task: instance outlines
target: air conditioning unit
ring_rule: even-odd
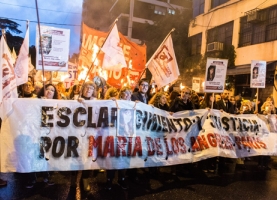
[[[223,43],[219,42],[214,42],[207,44],[207,52],[218,51],[222,51],[223,49]]]
[[[257,10],[252,10],[247,12],[246,15],[247,13],[247,22],[251,23],[255,23],[263,21],[267,20],[266,19],[266,13],[264,12],[262,12],[256,9]]]

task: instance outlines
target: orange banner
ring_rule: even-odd
[[[135,87],[135,84],[140,80],[138,80],[142,72],[144,71],[146,62],[146,45],[141,46],[135,43],[128,40],[119,32],[120,40],[119,45],[122,47],[124,55],[128,68],[124,68],[118,72],[111,71],[107,71],[107,77],[108,75],[107,83],[119,89],[124,83],[128,83],[128,75],[129,75],[131,87]],[[98,31],[89,27],[83,23],[82,41],[82,45],[80,51],[78,67],[90,68],[92,64],[93,59],[96,55],[99,49],[102,45],[106,38],[108,33]],[[97,57],[96,61],[90,72],[90,80],[95,76],[99,75],[98,67],[101,67],[103,62],[104,54],[103,52],[100,52]]]

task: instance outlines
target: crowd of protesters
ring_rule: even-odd
[[[257,104],[247,100],[242,100],[240,96],[230,96],[226,93],[218,94],[205,93],[204,98],[199,97],[196,92],[185,86],[181,91],[174,90],[173,87],[169,87],[169,91],[159,90],[151,85],[147,79],[141,79],[138,84],[138,87],[133,90],[129,87],[124,86],[120,90],[111,86],[105,85],[105,88],[98,88],[94,82],[89,81],[82,84],[76,84],[66,90],[63,83],[53,84],[48,84],[43,87],[43,84],[39,82],[35,82],[30,78],[27,83],[26,83],[18,87],[19,98],[31,98],[52,99],[75,100],[81,102],[85,100],[99,100],[103,99],[108,100],[113,100],[117,99],[121,100],[141,102],[172,113],[186,110],[203,109],[217,109],[232,114],[252,114],[257,113],[265,115],[276,113],[272,96],[268,97],[264,103]],[[128,187],[126,180],[127,175],[129,180],[140,182],[137,173],[137,169],[125,169],[123,170],[107,170],[107,187],[108,191],[112,188],[112,184],[116,171],[118,172],[118,183],[122,189],[127,189]],[[206,173],[214,173],[218,162],[224,166],[224,163],[228,162],[232,159],[223,158],[212,158],[196,163],[195,166],[200,167]],[[89,183],[89,171],[85,169],[82,173],[82,183],[84,191],[88,191],[91,189]],[[269,158],[268,156],[259,156],[258,163],[259,169],[266,170],[271,170],[268,166]],[[27,176],[28,181],[25,188],[32,188],[36,181],[36,173],[28,173]],[[43,172],[44,182],[50,185],[55,184],[51,180],[50,172]],[[155,174],[159,173],[159,167],[154,167],[149,169],[149,172]],[[171,169],[172,175],[176,175],[177,166],[172,166]],[[181,171],[185,168],[189,170],[193,164],[185,164]],[[4,186],[8,183],[0,178],[0,186]],[[241,165],[244,163],[244,159],[237,159],[237,163]],[[72,172],[73,177],[77,172]],[[45,155],[41,152],[43,156],[47,159]],[[180,169],[182,165],[177,167]],[[254,107],[258,105],[257,109]]]

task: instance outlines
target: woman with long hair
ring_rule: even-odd
[[[164,92],[159,92],[155,94],[150,100],[148,104],[152,105],[157,108],[167,111],[169,111],[169,107],[167,103],[166,93]]]
[[[45,87],[42,87],[37,96],[38,98],[45,99],[60,99],[59,94],[56,88],[53,84],[49,83],[50,84],[45,85]],[[25,187],[28,188],[33,188],[33,187],[36,182],[36,173],[34,172],[28,174],[28,179],[27,183]],[[49,185],[54,185],[54,183],[55,182],[51,181],[51,177],[49,172],[43,172],[44,182],[48,184]]]

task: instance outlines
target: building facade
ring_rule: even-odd
[[[276,67],[277,55],[277,1],[251,0],[193,0],[193,19],[190,24],[189,31],[189,36],[192,42],[191,47],[191,54],[214,55],[218,52],[222,51],[229,46],[233,46],[236,56],[235,62],[234,66],[229,67],[227,71],[227,75],[235,75],[235,94],[241,94],[245,96],[253,98],[256,93],[256,89],[250,89],[250,70],[251,60],[263,60],[267,62],[267,67],[266,88],[260,90],[260,97],[265,97],[271,94],[277,96],[277,84],[275,72]]]
[[[190,0],[127,0],[129,1],[123,0],[116,0],[112,6],[109,11],[113,18],[118,18],[118,27],[119,31],[133,41],[139,44],[142,44],[145,36],[145,30],[147,25],[153,25],[155,20],[157,20],[161,17],[168,14],[173,16],[177,11],[177,10],[182,12],[187,9],[191,9],[192,1]]]

